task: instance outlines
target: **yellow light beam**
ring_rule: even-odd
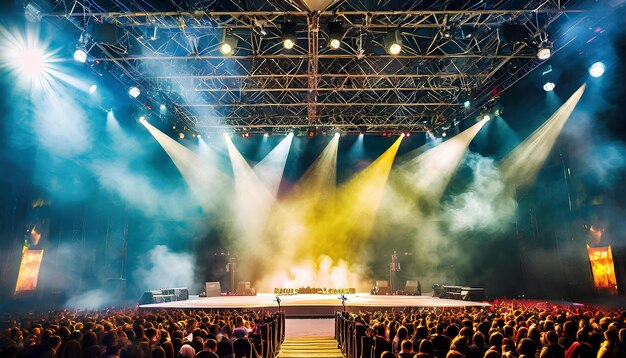
[[[314,245],[314,251],[324,254],[336,259],[342,258],[350,263],[357,259],[362,253],[365,242],[369,239],[369,235],[378,210],[391,168],[403,137],[399,137],[396,141],[380,156],[365,169],[356,175],[338,189],[335,207],[327,211],[333,214],[329,218],[325,233]]]
[[[583,94],[585,89],[584,83],[554,114],[518,146],[508,155],[504,158],[500,164],[500,168],[504,182],[510,190],[515,190],[515,188],[527,186],[535,180],[539,171],[545,162],[555,143],[561,131]]]

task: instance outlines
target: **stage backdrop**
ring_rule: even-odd
[[[611,250],[611,246],[601,247],[593,247],[587,246],[587,249],[593,276],[594,285],[596,289],[609,292],[617,295],[617,285],[612,252]]]
[[[35,290],[37,286],[38,274],[43,256],[44,250],[32,250],[24,248],[23,252],[15,290],[15,295]]]

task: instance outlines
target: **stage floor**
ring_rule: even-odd
[[[367,293],[347,294],[346,309],[351,311],[387,309],[394,308],[398,309],[414,307],[489,307],[488,303],[436,298],[431,296],[378,296]],[[162,303],[141,305],[140,309],[152,310],[189,309],[277,309],[276,295],[267,293],[260,293],[255,296],[246,296],[192,297],[188,300]],[[289,317],[324,317],[333,316],[335,311],[343,310],[339,295],[305,294],[300,294],[291,296],[280,296],[282,309]]]

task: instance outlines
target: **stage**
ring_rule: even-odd
[[[435,307],[439,308],[452,307],[490,307],[489,303],[436,298],[431,296],[378,296],[365,293],[346,295],[346,310],[353,311],[360,311],[386,309],[399,309],[415,307]],[[202,309],[251,309],[255,310],[266,309],[278,310],[275,294],[260,293],[256,296],[232,296],[204,297],[190,296],[189,300],[142,305],[138,308],[145,310]],[[288,296],[280,296],[281,307],[288,317],[332,317],[335,311],[343,310],[340,295],[304,294]]]

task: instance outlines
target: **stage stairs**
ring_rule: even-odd
[[[293,337],[289,338],[286,338],[280,349],[279,358],[313,358],[317,357],[322,358],[343,358],[343,354],[338,347],[337,341],[332,337]]]

